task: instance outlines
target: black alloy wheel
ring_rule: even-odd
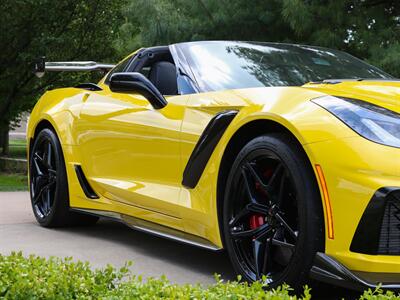
[[[240,152],[233,165],[228,179],[224,209],[224,231],[225,243],[232,262],[237,272],[250,282],[262,280],[272,288],[287,282],[297,289],[305,282],[316,252],[321,248],[323,239],[323,226],[320,213],[321,204],[315,180],[303,153],[292,139],[282,135],[271,135],[256,138],[249,142]]]
[[[45,128],[39,132],[35,138],[30,152],[29,167],[29,178],[31,202],[33,211],[37,221],[41,226],[48,227],[58,227],[70,225],[85,225],[97,223],[98,217],[81,214],[70,210],[69,201],[68,182],[64,158],[60,142],[56,134],[51,129]]]
[[[50,215],[54,201],[57,185],[57,169],[55,148],[50,139],[42,138],[40,142],[35,144],[32,154],[30,173],[31,175],[30,188],[33,208],[37,216],[42,219]]]

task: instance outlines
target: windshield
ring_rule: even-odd
[[[202,91],[214,91],[230,89],[270,86],[300,86],[311,81],[321,81],[327,79],[350,79],[361,78],[368,79],[372,78],[387,79],[392,77],[386,73],[344,52],[323,48],[300,45],[265,43],[241,42],[209,41],[207,42],[194,42],[178,44],[188,60],[192,70]]]

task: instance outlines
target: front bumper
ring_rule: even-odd
[[[399,239],[398,252],[386,251],[374,251],[366,250],[362,243],[357,244],[362,247],[352,247],[352,243],[364,214],[377,192],[387,189],[400,189],[400,149],[380,145],[367,140],[359,136],[332,140],[303,145],[313,165],[319,164],[323,170],[327,184],[332,209],[334,237],[329,239],[326,235],[325,248],[325,254],[343,266],[368,286],[374,286],[374,279],[378,282],[381,276],[386,280],[400,273],[400,236]],[[377,243],[377,227],[375,227],[375,238],[372,234],[372,227],[366,226],[362,232],[364,242],[376,245],[374,249],[379,249],[379,243]],[[393,240],[393,235],[388,234],[385,236]],[[378,273],[372,277],[365,274]],[[379,226],[383,223],[379,220]],[[324,231],[327,232],[327,224]],[[400,278],[396,281],[400,284]],[[377,203],[382,204],[379,200]]]
[[[370,288],[374,289],[378,286],[383,289],[394,290],[400,290],[400,273],[386,273],[364,272],[351,271],[342,264],[328,255],[318,252],[315,257],[314,264],[310,272],[310,277],[319,281],[351,289],[363,291],[366,288]]]

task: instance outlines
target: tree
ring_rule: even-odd
[[[31,63],[39,57],[45,55],[48,60],[112,60],[115,56],[115,50],[113,44],[122,21],[121,10],[125,0],[60,0],[56,1],[48,0],[17,0],[13,1],[0,1],[0,8],[1,27],[0,34],[0,102],[0,136],[5,136],[13,122],[17,121],[21,113],[30,109],[42,92],[55,86],[70,85],[76,83],[80,80],[88,80],[93,75],[85,74],[48,74],[41,80],[37,79],[32,72]],[[3,138],[1,147],[6,154],[7,151],[7,138]]]
[[[193,1],[179,0],[132,0],[124,11],[127,21],[123,29],[129,29],[131,24],[136,34],[135,43],[123,42],[130,47],[137,46],[146,46],[186,41],[210,39],[288,41],[292,40],[294,34],[289,25],[281,18],[282,0],[197,0]]]
[[[343,0],[319,1],[283,0],[282,15],[296,33],[296,40],[303,42],[345,50],[360,58],[364,59],[398,77],[400,76],[400,2],[396,0],[361,0],[355,1]]]
[[[396,0],[257,0],[250,1],[243,0],[131,0],[124,11],[127,20],[123,28],[121,38],[129,37],[129,41],[120,42],[120,45],[128,45],[127,49],[119,46],[119,51],[127,52],[128,48],[195,40],[214,39],[268,41],[273,42],[291,42],[330,47],[346,51],[354,55],[382,68],[395,76],[400,76],[400,1]]]

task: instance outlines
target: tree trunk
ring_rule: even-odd
[[[8,124],[6,125],[1,127],[0,130],[0,146],[2,149],[1,155],[9,155],[9,126]]]

